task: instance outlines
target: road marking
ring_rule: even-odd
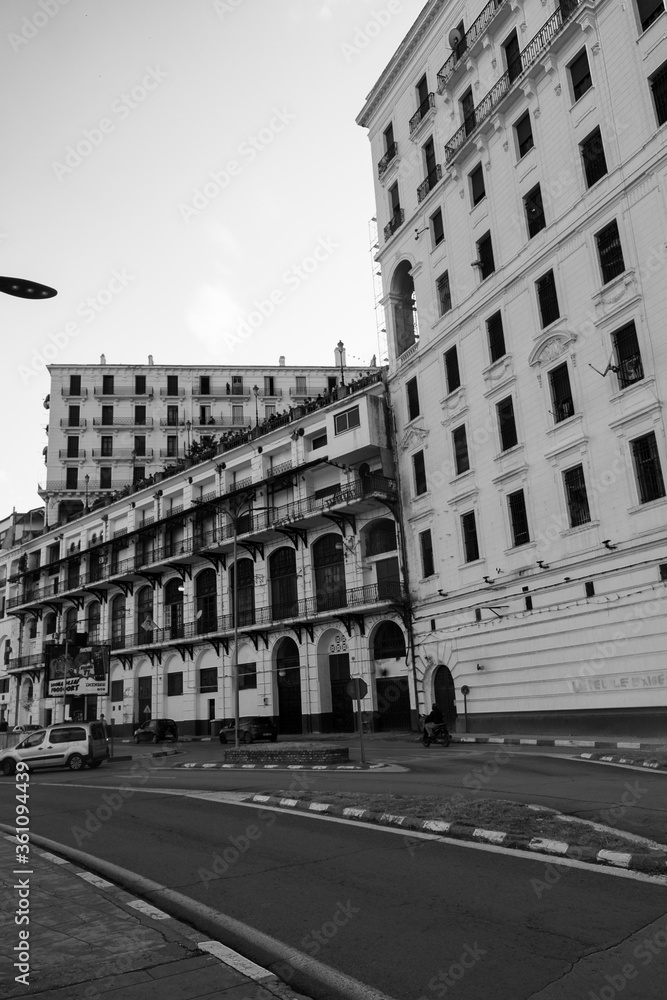
[[[52,862],[56,864],[63,865],[67,865],[71,863],[66,860],[48,852],[38,852],[43,858]]]
[[[149,903],[143,900],[138,899],[130,901],[127,905],[137,910],[143,914],[158,920],[171,919],[171,915],[153,906]]]
[[[114,888],[112,883],[90,872],[75,872],[76,875],[84,880],[97,887],[102,888]]]
[[[217,941],[210,940],[197,943],[197,947],[201,950],[209,953],[248,978],[258,982],[277,979],[277,976],[266,969],[259,966],[255,963]]]

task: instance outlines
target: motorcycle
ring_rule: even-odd
[[[446,723],[440,723],[434,728],[431,735],[428,732],[425,728],[423,729],[422,742],[425,747],[429,747],[433,743],[438,743],[446,747],[450,745],[450,735]]]

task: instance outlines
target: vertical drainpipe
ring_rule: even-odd
[[[401,574],[408,597],[407,616],[407,627],[409,643],[409,656],[411,660],[411,670],[415,702],[415,710],[418,718],[419,714],[419,697],[417,685],[416,668],[415,646],[410,597],[408,562],[402,521],[400,516],[401,512],[401,484],[398,458],[395,447],[396,435],[395,418],[390,398],[389,386],[385,380],[385,392],[384,397],[386,408],[386,419],[387,433],[394,459],[394,477],[397,483],[397,488],[399,508],[399,516],[396,521],[399,542],[400,564]]]

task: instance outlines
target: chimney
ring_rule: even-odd
[[[148,364],[149,366],[153,366],[154,364],[153,355],[151,354],[149,355],[148,356]]]
[[[106,365],[106,358],[104,354],[103,353],[100,357],[100,365]]]
[[[279,366],[285,366],[285,357],[284,355],[279,357]]]

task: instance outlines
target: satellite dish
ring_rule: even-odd
[[[450,31],[448,38],[449,43],[450,47],[454,50],[458,47],[462,40],[462,37],[458,29],[455,28]]]
[[[362,463],[359,467],[359,474],[360,478],[364,478],[369,475],[370,471],[370,466],[366,463]]]

